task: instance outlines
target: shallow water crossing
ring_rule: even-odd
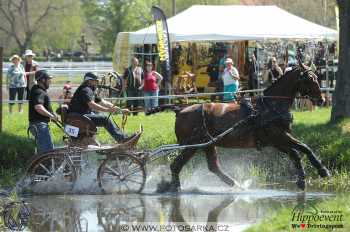
[[[243,191],[216,191],[188,190],[177,195],[173,194],[102,195],[49,195],[29,196],[25,197],[31,212],[29,225],[25,231],[123,231],[125,224],[139,225],[146,222],[156,226],[167,225],[173,225],[172,231],[181,231],[185,226],[210,225],[222,225],[230,231],[241,231],[267,217],[281,208],[287,206],[292,208],[300,204],[305,204],[325,200],[333,195],[317,192],[303,193],[280,190],[267,190],[255,189]]]

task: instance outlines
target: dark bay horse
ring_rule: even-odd
[[[316,75],[300,62],[298,66],[288,71],[276,82],[263,91],[263,96],[258,98],[256,106],[257,112],[254,117],[243,116],[239,105],[234,103],[214,103],[198,104],[186,107],[177,113],[176,118],[175,129],[177,140],[180,145],[196,144],[206,142],[231,127],[236,123],[243,119],[237,129],[226,135],[222,139],[211,145],[204,148],[209,170],[215,174],[225,183],[230,186],[234,186],[236,181],[221,170],[216,147],[235,148],[259,148],[269,146],[274,147],[283,153],[287,153],[297,169],[298,177],[296,184],[300,189],[305,190],[305,174],[301,159],[301,153],[305,153],[312,165],[317,169],[318,173],[321,177],[327,177],[331,174],[308,146],[300,141],[291,134],[291,129],[292,117],[290,109],[298,92],[302,96],[308,96],[314,104],[322,104],[323,100]],[[196,148],[188,148],[181,151],[181,154],[177,156],[170,166],[172,178],[170,183],[163,184],[160,191],[180,191],[180,183],[179,174],[186,163],[195,155]]]

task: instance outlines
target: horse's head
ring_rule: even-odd
[[[313,72],[299,60],[298,59],[299,65],[298,69],[299,73],[297,79],[297,81],[295,87],[295,92],[299,92],[301,96],[305,96],[309,97],[313,104],[316,105],[321,105],[324,103],[324,99],[322,96],[320,87],[318,82],[318,78],[314,72]]]

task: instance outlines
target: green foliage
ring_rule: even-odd
[[[80,3],[77,1],[72,1],[69,5],[69,7],[65,7],[63,10],[54,12],[48,17],[47,22],[42,26],[40,31],[35,35],[33,45],[33,50],[41,50],[46,47],[57,50],[73,50],[78,48],[78,44],[77,42],[81,34],[84,23],[80,6]]]
[[[181,12],[185,10],[193,5],[229,5],[240,4],[240,0],[176,0],[176,14]],[[173,13],[172,6],[172,1],[166,0],[159,0],[155,3],[160,7],[161,7],[167,17],[169,17],[173,16],[172,11]]]
[[[122,31],[133,31],[142,27],[149,23],[151,19],[150,9],[154,2],[154,0],[135,0],[127,1],[123,0],[107,1],[103,4],[96,0],[82,0],[82,9],[85,14],[87,22],[97,37],[101,47],[101,53],[106,54],[110,54],[114,45],[117,34]]]
[[[4,45],[5,49],[4,53],[9,55],[13,52],[22,54],[24,50],[30,48],[38,51],[46,48],[55,49],[71,49],[74,45],[80,34],[83,22],[80,13],[80,5],[79,1],[67,0],[25,0],[19,1],[3,0],[0,6],[0,39],[4,41]]]

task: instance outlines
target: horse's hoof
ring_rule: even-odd
[[[179,192],[180,188],[180,186],[178,186],[175,184],[171,182],[167,181],[161,181],[157,186],[157,188],[156,192],[159,193],[165,193],[169,192],[174,193]]]
[[[323,178],[330,177],[331,175],[328,169],[326,168],[321,168],[319,171],[320,178],[321,177]]]
[[[305,180],[301,179],[299,180],[298,181],[297,179],[296,184],[300,190],[301,189],[303,192],[305,189]]]

